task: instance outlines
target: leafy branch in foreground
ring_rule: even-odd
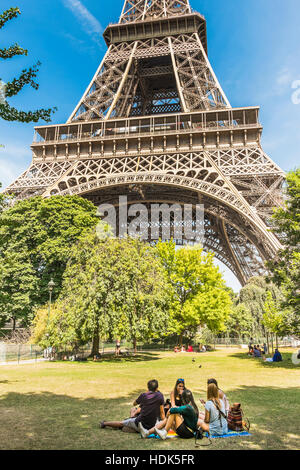
[[[23,111],[11,106],[7,101],[7,99],[16,95],[27,85],[29,85],[36,90],[38,90],[39,86],[34,79],[35,79],[39,70],[40,62],[36,62],[38,63],[28,69],[24,69],[18,78],[15,78],[3,86],[2,87],[0,99],[0,118],[7,121],[32,122],[36,122],[41,119],[47,122],[51,122],[51,116],[57,109],[56,107],[47,109],[42,108],[34,111]],[[0,49],[0,59],[9,59],[15,56],[22,55],[28,55],[28,50],[21,48],[17,43],[7,48]],[[0,30],[9,21],[21,14],[20,9],[17,7],[4,11],[0,16]],[[0,77],[0,84],[3,83]]]

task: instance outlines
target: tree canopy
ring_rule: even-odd
[[[207,326],[211,331],[218,332],[225,329],[225,322],[230,312],[231,300],[230,295],[218,267],[213,264],[214,255],[211,253],[205,253],[200,245],[189,246],[176,250],[175,242],[171,242],[157,243],[157,251],[167,272],[169,281],[173,288],[172,307],[171,307],[175,331],[181,335],[185,332],[194,331],[201,326]]]
[[[133,239],[114,239],[109,237],[99,240],[94,230],[78,242],[73,248],[70,260],[64,275],[63,289],[54,310],[51,320],[47,326],[45,308],[38,314],[34,322],[35,330],[33,341],[46,344],[48,340],[56,347],[65,347],[74,348],[93,340],[92,355],[97,354],[99,350],[99,339],[118,338],[125,338],[131,341],[136,349],[137,341],[162,336],[168,331],[169,317],[169,291],[164,270],[154,248],[143,242]]]
[[[275,284],[268,282],[264,276],[251,277],[245,286],[240,291],[238,298],[236,302],[236,306],[239,307],[234,313],[233,317],[240,313],[241,317],[240,320],[245,325],[245,320],[247,320],[248,328],[248,336],[259,338],[265,337],[267,332],[263,319],[265,308],[265,303],[270,293],[272,299],[277,302],[283,297],[280,289]]]
[[[287,174],[286,200],[283,208],[276,209],[272,218],[273,222],[273,231],[280,237],[283,247],[278,253],[278,255],[275,259],[268,262],[268,267],[271,273],[270,278],[276,285],[280,286],[284,294],[284,298],[282,304],[282,308],[286,310],[285,321],[288,327],[289,333],[300,334],[300,168]]]
[[[35,307],[46,303],[49,297],[48,286],[51,277],[55,281],[54,300],[58,297],[61,290],[63,274],[70,256],[70,250],[74,243],[99,222],[94,204],[78,196],[56,196],[48,199],[37,197],[26,200],[20,201],[0,214],[0,316],[6,315],[7,319],[23,319],[24,324],[28,324],[29,314]]]

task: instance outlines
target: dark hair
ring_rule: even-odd
[[[182,397],[182,401],[183,405],[186,405],[191,404],[196,414],[199,415],[199,410],[194,400],[193,395],[191,391],[187,389],[186,388],[183,392]]]
[[[180,384],[183,384],[184,388],[184,390],[186,390],[185,383],[184,379],[180,379],[182,378],[178,379],[177,379],[174,389],[174,398],[175,400],[177,395],[178,396],[177,386]]]
[[[147,385],[148,386],[148,390],[154,392],[158,389],[158,381],[156,380],[150,380]]]
[[[208,379],[207,384],[207,385],[211,384],[215,384],[218,388],[218,384],[216,380],[217,379],[212,378],[210,379]]]

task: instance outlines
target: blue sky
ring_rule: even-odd
[[[192,8],[205,15],[207,21],[209,58],[221,84],[232,106],[261,105],[261,121],[264,126],[262,143],[265,150],[277,164],[287,171],[299,165],[300,131],[300,105],[292,103],[293,83],[300,79],[300,0],[190,0]],[[38,78],[40,89],[36,91],[27,87],[10,103],[25,110],[43,107],[59,107],[52,122],[64,123],[74,109],[94,74],[106,50],[101,34],[108,23],[117,22],[123,5],[123,0],[105,1],[101,0],[1,0],[0,11],[15,6],[21,7],[22,15],[7,24],[0,32],[0,47],[7,47],[16,42],[23,47],[29,49],[29,57],[19,57],[1,62],[0,76],[2,80],[7,81],[18,75],[23,68],[28,67],[40,60],[42,64]],[[6,188],[31,162],[30,146],[33,135],[33,124],[9,123],[0,121],[0,142],[6,146],[0,149],[0,180]],[[226,274],[229,284],[236,289],[238,285],[232,275]]]

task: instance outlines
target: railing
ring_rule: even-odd
[[[153,137],[159,135],[171,135],[177,132],[189,134],[208,131],[212,132],[214,131],[231,130],[241,128],[245,129],[256,128],[260,125],[258,124],[237,124],[227,123],[221,125],[217,123],[209,123],[209,125],[198,125],[194,124],[190,127],[176,127],[176,124],[168,126],[164,129],[157,127],[151,128],[150,126],[137,128],[133,127],[127,128],[111,128],[102,130],[98,133],[94,132],[79,132],[76,134],[61,134],[55,139],[45,139],[37,134],[33,143],[33,145],[42,144],[70,143],[76,141],[91,141],[108,140],[127,137]]]
[[[0,342],[0,365],[16,363],[20,364],[25,362],[34,363],[44,359],[50,359],[52,355],[49,350],[42,350],[40,347],[23,344],[11,344]],[[224,348],[247,346],[249,339],[237,338],[217,338],[212,335],[210,339],[199,342],[206,347],[208,352],[217,348]],[[86,359],[91,355],[92,345],[88,344],[75,350],[65,350],[53,351],[56,359],[72,361]],[[178,346],[179,342],[160,341],[162,342],[141,343],[137,343],[137,352],[150,351],[174,351],[175,346]],[[115,354],[115,343],[103,343],[100,343],[99,351],[102,357],[111,356]],[[300,341],[296,342],[293,338],[278,339],[278,347],[299,347]],[[127,341],[121,341],[121,355],[133,354],[133,344]],[[199,343],[185,341],[184,345],[190,344],[193,348],[194,353],[199,353]],[[267,344],[267,340],[263,338],[255,339],[254,344]]]
[[[22,344],[12,344],[0,342],[0,364],[4,364],[14,362],[19,363],[25,361],[31,361],[35,362],[42,358],[43,358],[43,351],[40,347],[30,345]]]

